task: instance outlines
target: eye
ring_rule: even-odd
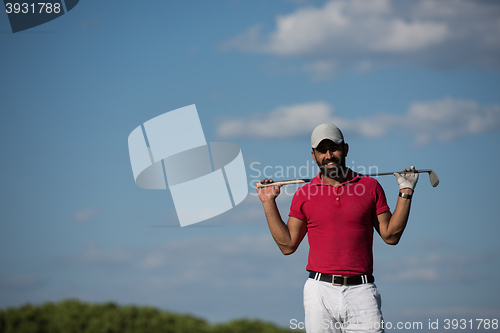
[[[328,151],[327,150],[326,148],[319,148],[317,149],[316,149],[319,153],[324,154]]]
[[[334,145],[331,146],[319,147],[316,149],[319,153],[324,154],[326,154],[329,150],[332,153],[338,151],[340,146]]]

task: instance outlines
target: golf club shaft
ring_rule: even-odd
[[[268,183],[262,183],[258,182],[257,185],[258,188],[261,188],[269,186],[287,185],[296,184],[300,184],[307,183],[311,181],[311,179],[297,179],[293,180],[287,180],[274,182]]]
[[[261,188],[269,186],[287,185],[294,184],[299,184],[306,183],[311,181],[311,179],[296,179],[294,180],[288,180],[280,181],[269,183],[265,183],[263,184],[259,182],[257,184],[257,188]],[[421,170],[417,170],[405,172],[406,173],[428,173],[430,178],[431,184],[434,187],[439,184],[439,180],[436,174],[432,170],[428,169],[423,169]],[[377,176],[391,175],[397,172],[386,172],[384,173],[375,173],[365,174],[364,176],[374,177]],[[397,173],[402,173],[398,170]]]
[[[433,170],[429,169],[420,169],[422,170],[418,170],[403,172],[399,172],[399,171],[396,173],[428,173],[429,175],[429,180],[431,184],[432,187],[435,187],[439,185],[439,179],[435,172]],[[392,175],[397,172],[389,172],[385,173],[379,173],[367,174],[364,176],[372,176],[370,177],[377,176],[388,175]]]
[[[372,177],[388,175],[392,175],[395,173],[402,173],[404,172],[398,171],[397,172],[393,172],[377,173],[364,174],[362,175]],[[404,173],[429,173],[433,172],[432,170],[428,169],[421,169],[423,170],[405,171]]]

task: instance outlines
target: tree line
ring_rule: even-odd
[[[28,304],[15,308],[0,309],[0,333],[7,333],[289,333],[298,331],[276,326],[271,323],[257,320],[241,319],[219,324],[211,324],[204,320],[190,315],[177,314],[146,306],[121,306],[111,302],[100,304],[85,303],[78,300],[71,299],[55,303],[45,303],[41,305],[34,305]]]

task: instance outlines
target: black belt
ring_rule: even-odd
[[[368,283],[373,283],[375,279],[374,279],[373,275],[364,275],[347,277],[347,276],[336,275],[332,275],[324,274],[312,271],[309,271],[309,278],[321,281],[330,283],[334,285],[356,285]]]

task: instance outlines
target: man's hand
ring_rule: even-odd
[[[263,202],[270,200],[275,200],[276,197],[280,194],[280,190],[281,186],[267,186],[259,189],[256,185],[256,190],[259,195],[260,200]],[[271,183],[274,181],[271,179],[266,179],[268,178],[261,180],[261,183]]]
[[[414,172],[410,172],[415,170],[414,166],[409,167],[411,168],[402,169],[401,173],[394,173],[397,179],[397,181],[399,185],[399,189],[401,190],[405,188],[408,188],[412,190],[414,189],[416,185],[418,180],[419,174]]]

